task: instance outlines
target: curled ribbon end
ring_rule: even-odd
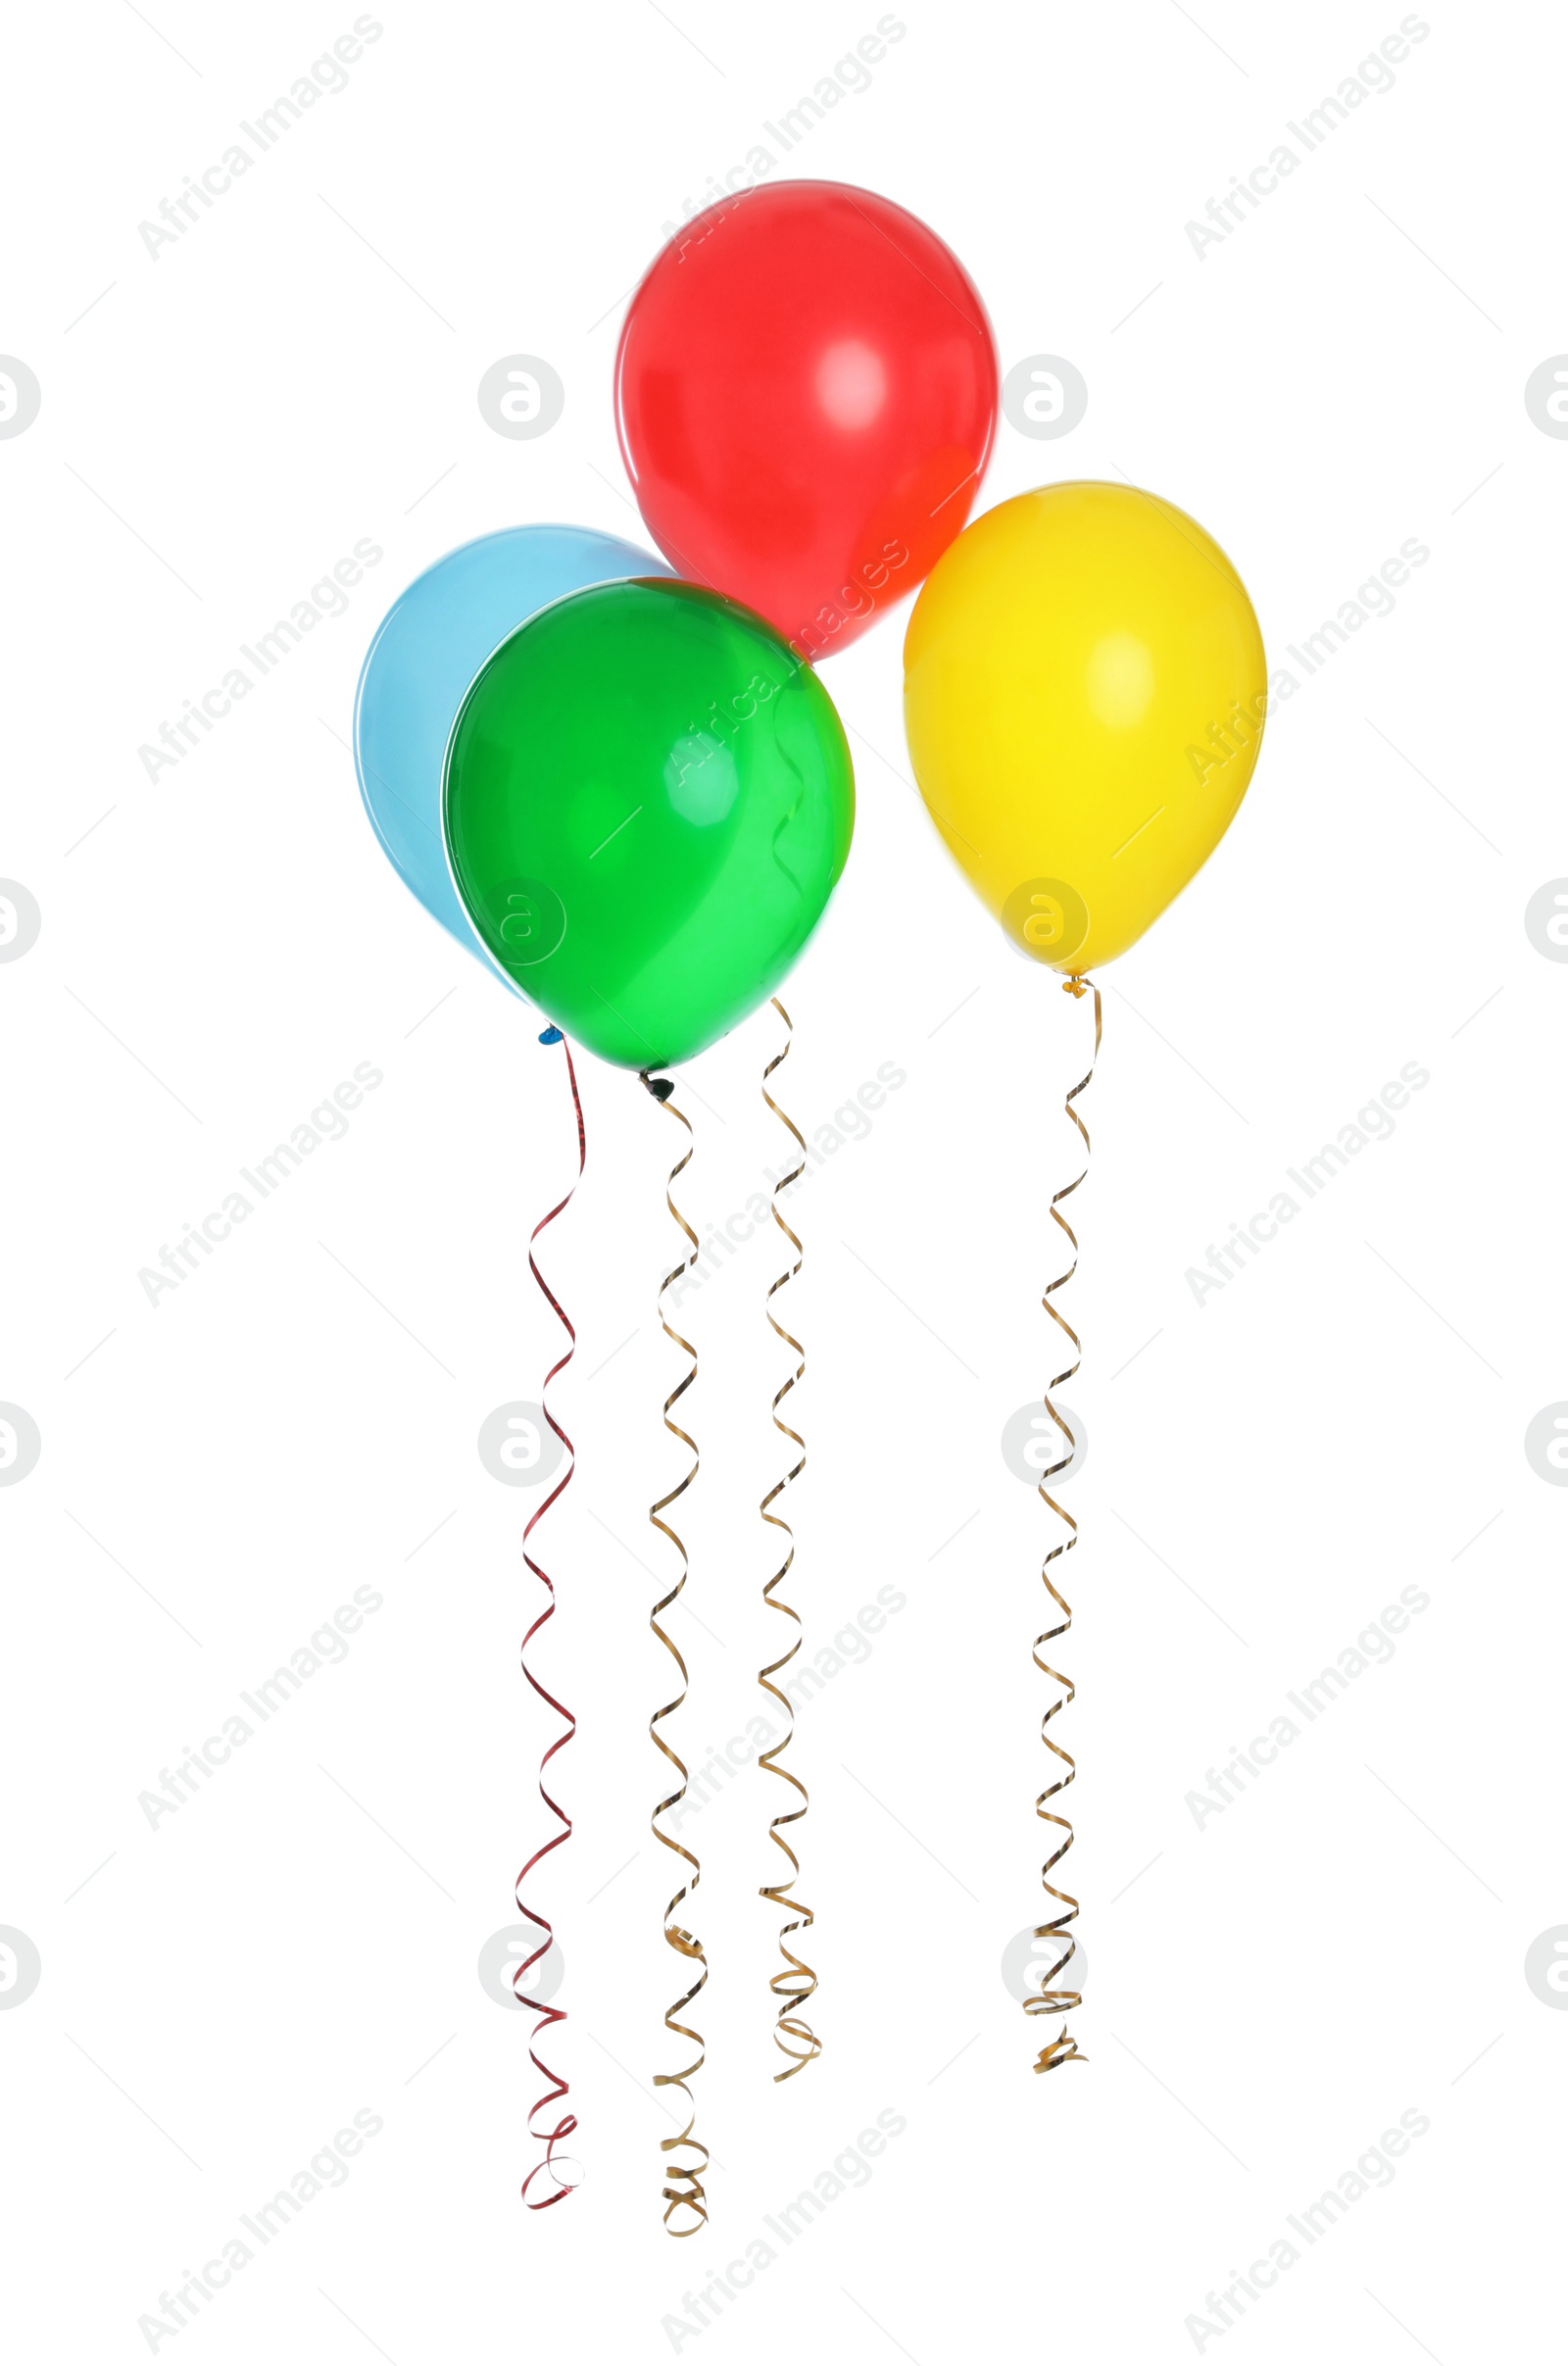
[[[1072,2060],[1088,2061],[1078,2046],[1075,2039],[1065,2033],[1050,2041],[1033,2067],[1037,2074],[1051,2070]]]
[[[578,2123],[574,2115],[567,2113],[552,2131],[536,2131],[547,2147],[543,2158],[534,2165],[522,2181],[520,2197],[526,2207],[535,2212],[547,2208],[575,2192],[582,2175],[579,2165],[564,2154],[558,2161],[555,2147],[575,2133]],[[530,2188],[547,2170],[552,2180],[552,2190],[537,2198],[530,2197]],[[568,2167],[578,2171],[575,2177],[563,2177],[562,2170]]]

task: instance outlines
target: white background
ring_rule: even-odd
[[[881,1585],[907,1602],[801,1722],[824,2044],[809,2072],[771,2084],[766,1819],[785,1797],[754,1773],[688,1826],[711,1974],[699,2125],[714,2151],[710,2230],[676,2245],[660,2227],[662,2016],[677,1976],[659,1932],[672,1863],[647,1837],[661,1777],[648,1712],[670,1689],[646,1612],[672,1566],[648,1505],[683,1467],[658,1403],[683,1367],[658,1333],[654,1287],[680,1239],[662,1210],[675,1129],[632,1081],[584,1059],[588,1179],[547,1249],[581,1351],[557,1399],[581,1463],[542,1537],[564,1611],[540,1663],[577,1712],[572,1841],[544,1882],[565,1971],[581,2191],[529,2217],[529,2020],[479,1987],[480,1948],[546,1824],[533,1790],[553,1719],[524,1695],[515,1646],[538,1590],[519,1567],[531,1497],[497,1485],[476,1454],[483,1417],[535,1395],[559,1337],[523,1262],[575,1147],[559,1053],[430,922],[380,857],[360,810],[346,740],[364,647],[385,604],[443,549],[503,522],[568,518],[642,538],[617,460],[609,380],[623,296],[690,204],[877,21],[838,6],[377,9],[384,31],[328,96],[154,261],[136,226],[278,96],[353,21],[286,0],[263,13],[158,2],[32,12],[12,33],[1,344],[44,390],[35,423],[0,447],[8,683],[1,873],[24,883],[44,923],[26,958],[0,968],[7,1150],[0,1394],[39,1424],[42,1454],[0,1495],[0,1919],[35,1944],[42,1977],[0,2017],[9,2345],[19,2358],[146,2356],[139,2319],[230,2237],[358,2108],[385,2124],[325,2192],[157,2354],[938,2360],[977,2345],[1094,2360],[1535,2355],[1561,2193],[1554,2143],[1568,2025],[1530,1992],[1529,1945],[1567,1917],[1559,1814],[1562,1523],[1568,1503],[1532,1471],[1526,1424],[1568,1391],[1560,1355],[1563,995],[1522,925],[1528,899],[1568,868],[1554,687],[1561,667],[1564,447],[1531,422],[1526,376],[1568,342],[1560,310],[1560,25],[1543,8],[1433,9],[1394,86],[1368,100],[1200,261],[1184,228],[1399,22],[1350,6],[925,7],[786,168],[886,192],[952,243],[985,292],[1004,360],[1070,358],[1090,390],[1084,422],[1061,442],[1004,427],[981,502],[1055,477],[1123,475],[1174,498],[1226,546],[1254,596],[1272,661],[1301,685],[1276,708],[1251,792],[1218,858],[1105,984],[1074,1315],[1092,1454],[1071,1494],[1085,2064],[1034,2077],[1028,2024],[1000,1974],[1003,1946],[1037,1913],[1045,1686],[1029,1664],[1051,1519],[1001,1458],[1002,1424],[1055,1369],[1039,1293],[1056,1267],[1048,1198],[1075,1170],[1062,1089],[1082,1072],[1090,1017],[1008,949],[961,885],[909,786],[899,718],[903,613],[882,621],[824,677],[853,733],[860,813],[851,869],[791,988],[787,1104],[809,1131],[894,1062],[907,1083],[799,1195],[808,1465],[794,1592],[820,1651]],[[787,1368],[765,1331],[758,1239],[687,1303],[703,1458],[684,1505],[693,1692],[673,1731],[701,1761],[755,1715],[770,1563],[756,1503],[780,1468],[766,1400]],[[705,1226],[743,1207],[782,1143],[756,1085],[779,1035],[766,1011],[710,1053],[684,1094],[699,1132],[684,1203]],[[192,752],[150,782],[136,753],[364,536],[385,557],[355,594]],[[344,1138],[322,1148],[178,1289],[151,1306],[136,1276],[363,1061],[383,1071]],[[1408,1061],[1430,1085],[1253,1262],[1200,1306],[1184,1277]],[[138,1799],[363,1584],[384,1604],[354,1639],[179,1811],[150,1827]],[[1197,1823],[1187,1799],[1404,1588],[1431,1597],[1378,1664],[1224,1811]],[[1431,2129],[1227,2331],[1187,2323],[1407,2110]],[[1309,677],[1286,656],[1410,537],[1431,552],[1389,615]],[[479,376],[497,357],[535,353],[566,389],[559,425],[507,441],[481,418]],[[886,2110],[906,2127],[787,2246],[764,2227]],[[777,2256],[700,2329],[683,2299],[763,2236]]]

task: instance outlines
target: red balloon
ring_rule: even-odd
[[[661,252],[634,295],[619,342],[615,385],[619,441],[647,528],[677,571],[758,609],[804,657],[813,660],[846,646],[886,607],[915,588],[965,523],[997,424],[998,369],[991,327],[977,290],[950,249],[912,215],[874,193],[825,181],[797,181],[756,187],[699,213]]]

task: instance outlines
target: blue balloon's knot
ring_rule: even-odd
[[[541,1045],[552,1045],[563,1041],[563,1034],[561,1029],[552,1025],[542,1032],[538,1039]]]

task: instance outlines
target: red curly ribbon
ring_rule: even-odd
[[[570,1344],[547,1374],[540,1396],[544,1419],[570,1457],[564,1475],[528,1519],[522,1539],[524,1564],[544,1585],[550,1599],[524,1634],[520,1649],[520,1668],[536,1695],[565,1720],[565,1728],[543,1753],[539,1773],[539,1795],[563,1826],[530,1855],[517,1877],[514,1890],[519,1912],[543,1935],[539,1944],[514,1973],[514,1994],[538,2014],[529,2046],[530,2061],[549,2085],[528,2112],[528,2131],[547,2147],[521,2182],[520,2196],[530,2210],[546,2209],[574,2191],[574,2181],[562,2180],[555,2169],[555,2146],[571,2137],[579,2124],[568,2108],[548,2129],[537,2126],[538,2114],[551,2112],[569,2095],[569,2083],[542,2061],[536,2046],[545,2030],[567,2019],[565,2010],[523,1995],[521,1985],[529,1971],[546,1955],[555,1939],[551,1922],[523,1901],[522,1888],[533,1868],[571,1836],[572,1822],[546,1786],[545,1773],[551,1761],[575,1736],[576,1718],[537,1678],[527,1660],[528,1646],[557,1611],[555,1582],[527,1551],[533,1529],[564,1492],[574,1474],[575,1451],[571,1441],[548,1407],[548,1388],[575,1355],[575,1329],[540,1270],[532,1251],[541,1234],[566,1208],[585,1170],[586,1152],[584,1116],[568,1044],[552,1028],[540,1041],[562,1041],[576,1120],[579,1155],[578,1176],[561,1202],[539,1221],[529,1239],[529,1266],[537,1285],[566,1332]],[[529,2188],[545,2169],[551,2172],[554,2190],[530,2200]]]

